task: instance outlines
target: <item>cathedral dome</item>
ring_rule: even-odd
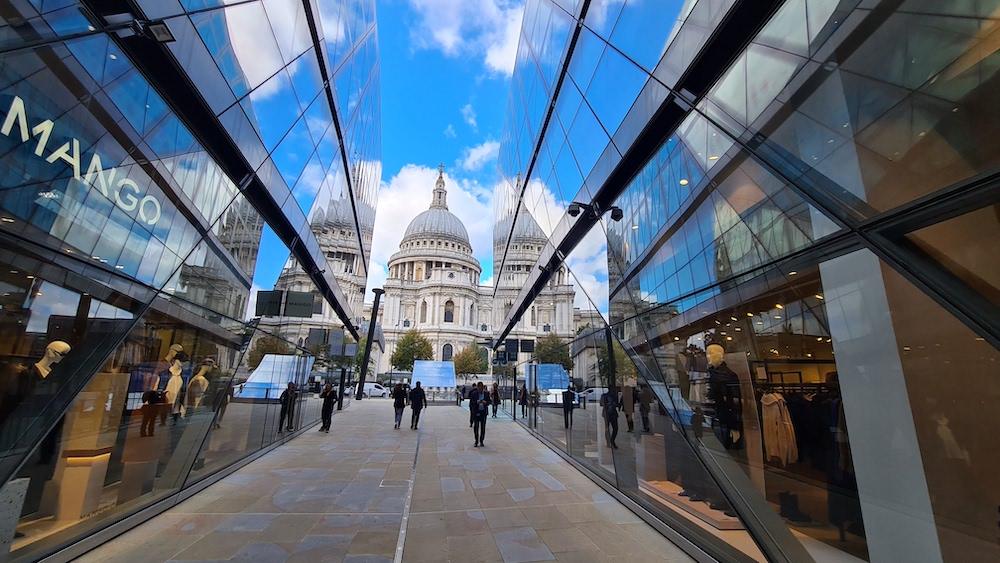
[[[517,217],[512,236],[511,242],[535,242],[543,244],[547,242],[548,238],[537,223],[528,212],[522,210]],[[495,230],[499,233],[504,241],[511,232],[511,215],[497,223]]]
[[[407,227],[403,238],[403,242],[416,238],[441,238],[454,240],[467,246],[471,246],[466,228],[460,219],[449,211],[446,202],[446,192],[442,171],[439,175],[433,194],[433,199],[430,208],[416,216]]]

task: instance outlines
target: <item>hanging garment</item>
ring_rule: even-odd
[[[787,465],[798,460],[798,450],[794,427],[785,400],[779,393],[768,393],[761,398],[762,412],[762,430],[766,455],[766,459],[775,458],[781,461],[782,465]]]

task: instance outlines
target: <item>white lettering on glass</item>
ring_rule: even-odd
[[[78,139],[72,138],[43,159],[53,165],[59,159],[73,169],[74,178],[99,191],[121,209],[128,212],[135,212],[139,221],[151,226],[156,224],[162,216],[162,204],[155,196],[148,194],[143,195],[135,182],[126,177],[117,178],[118,170],[115,166],[105,170],[100,156],[96,152],[92,154],[84,176],[81,179],[81,164],[80,143]],[[14,96],[9,109],[0,128],[0,134],[10,137],[16,124],[22,143],[29,142],[30,138],[24,101],[18,96]],[[42,158],[55,125],[51,120],[46,119],[29,130],[39,138],[33,154]]]

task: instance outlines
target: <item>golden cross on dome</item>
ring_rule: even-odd
[[[442,162],[440,165],[439,163],[439,174],[443,175],[443,172],[444,166]]]

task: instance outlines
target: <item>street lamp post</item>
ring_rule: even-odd
[[[363,395],[364,387],[370,359],[370,355],[374,337],[376,320],[381,297],[386,292],[380,288],[374,288],[373,291],[375,298],[369,323],[368,333],[358,385],[356,400],[361,400]]]

